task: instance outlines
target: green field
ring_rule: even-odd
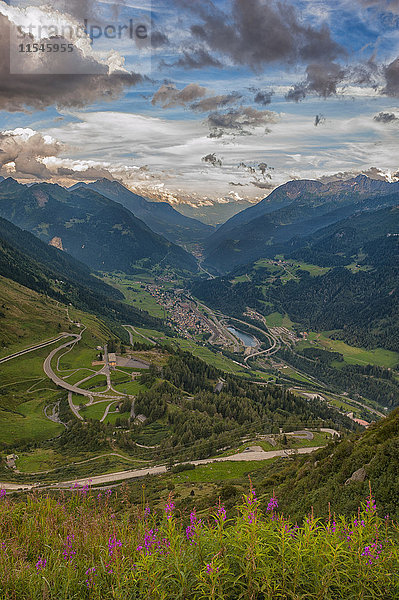
[[[33,346],[38,343],[57,337],[60,333],[77,330],[69,322],[67,318],[66,307],[10,280],[0,276],[0,305],[1,309],[0,326],[0,358]]]
[[[146,311],[151,315],[155,317],[164,318],[165,314],[163,307],[159,305],[149,292],[145,290],[140,282],[134,281],[122,275],[111,274],[104,278],[105,282],[120,290],[125,296],[127,303],[132,306],[141,310]]]
[[[198,466],[193,470],[184,471],[174,476],[175,482],[212,482],[236,479],[243,477],[261,468],[276,459],[269,459],[262,461],[230,461],[210,463],[210,464]]]
[[[322,348],[329,351],[338,352],[344,356],[345,363],[354,364],[370,364],[387,368],[393,368],[399,364],[399,353],[394,352],[382,349],[368,350],[351,346],[340,340],[333,340],[328,336],[328,332],[316,333],[312,331],[309,335],[309,339],[317,343],[312,346],[317,345]]]
[[[282,315],[281,313],[275,312],[265,317],[268,327],[287,327],[285,328],[291,329],[293,325],[293,324],[288,315]]]

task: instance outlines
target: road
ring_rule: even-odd
[[[156,345],[156,342],[150,338],[137,331],[133,326],[129,325],[125,325],[123,326],[128,332],[130,340],[130,344],[133,345],[134,343],[132,331],[137,335],[143,338],[154,345]]]
[[[83,479],[56,483],[45,487],[47,489],[60,489],[71,488],[74,484],[83,485],[89,483],[92,485],[112,484],[131,479],[144,477],[148,475],[159,475],[167,473],[167,468],[164,464],[159,466],[129,470],[120,472],[101,475]],[[321,448],[319,447],[314,447],[310,448],[302,448],[295,450],[258,451],[246,452],[226,457],[214,458],[191,461],[190,463],[199,466],[218,462],[239,461],[262,461],[274,458],[283,457],[287,457],[298,454],[309,454]],[[20,489],[29,490],[38,487],[34,484],[16,484],[0,483],[0,489],[4,489],[8,491],[16,491]]]
[[[23,355],[40,349],[53,344],[67,337],[74,335],[75,334],[70,334],[65,332],[56,338],[51,339],[21,351],[0,359],[0,364],[4,363],[8,361]]]

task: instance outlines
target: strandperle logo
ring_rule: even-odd
[[[10,73],[15,74],[89,74],[107,74],[110,70],[121,69],[147,74],[151,67],[151,5],[143,0],[143,7],[110,4],[103,2],[86,2],[55,0],[14,0],[3,10],[10,23]],[[90,7],[88,14],[83,13]]]

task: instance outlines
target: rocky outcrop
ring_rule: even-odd
[[[351,477],[345,482],[345,486],[352,484],[350,483],[360,482],[364,482],[367,476],[366,470],[364,466],[353,473]]]

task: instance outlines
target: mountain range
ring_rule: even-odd
[[[165,266],[171,266],[182,270],[195,271],[197,267],[194,257],[182,248],[155,233],[144,223],[123,206],[89,188],[80,188],[73,190],[67,190],[58,185],[43,183],[28,187],[8,178],[0,183],[0,216],[29,231],[47,243],[53,243],[94,270],[111,271],[120,270],[130,274],[139,265],[151,267],[161,263]]]
[[[120,204],[133,213],[136,217],[140,219],[153,231],[163,236],[171,242],[182,245],[196,241],[201,242],[214,231],[214,227],[205,224],[200,221],[183,215],[177,211],[168,202],[151,202],[140,196],[132,192],[117,181],[111,181],[107,179],[102,179],[92,183],[79,183],[68,189],[72,190],[87,189],[93,190],[115,202]]]
[[[399,205],[399,184],[376,180],[361,175],[353,179],[326,184],[316,181],[292,181],[278,188],[258,204],[241,212],[228,221],[206,240],[205,245],[206,257],[205,264],[224,274],[236,266],[245,264],[263,257],[273,257],[278,254],[284,254],[301,245],[301,238],[306,238],[318,231],[341,221],[359,212],[374,211],[386,207],[393,207]]]

